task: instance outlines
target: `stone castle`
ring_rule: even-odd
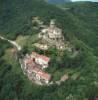
[[[62,33],[62,29],[58,28],[55,23],[55,20],[51,20],[49,25],[47,26],[43,25],[46,27],[43,27],[38,35],[39,43],[35,43],[34,45],[39,48],[45,50],[46,50],[50,47],[54,47],[59,50],[63,50],[68,49],[66,48],[70,49],[67,47],[67,48],[65,47],[69,45],[68,44],[67,41],[65,45],[65,40],[63,34]]]

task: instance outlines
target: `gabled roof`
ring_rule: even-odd
[[[37,56],[37,57],[47,62],[51,61],[50,60],[50,58],[46,56],[40,55]]]
[[[51,79],[51,75],[43,71],[34,64],[33,63],[31,64],[27,64],[27,69],[31,74],[33,72],[40,76],[41,78],[49,81]]]
[[[43,71],[39,68],[38,67],[34,62],[31,56],[30,57],[26,57],[25,56],[24,61],[26,65],[26,70],[30,73],[34,72],[35,73],[41,77],[41,78],[49,81],[51,79],[51,75]],[[36,52],[32,52],[32,55],[37,58],[39,58],[45,61],[49,62],[50,58],[47,57],[42,55],[37,54]]]
[[[50,60],[50,58],[46,56],[38,54],[39,53],[33,52],[32,51],[32,55],[33,55],[37,58],[39,58],[47,62],[51,61]]]
[[[43,79],[48,80],[48,82],[51,78],[51,75],[43,71],[36,68],[35,70],[38,70],[37,74]]]

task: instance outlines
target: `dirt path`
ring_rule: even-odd
[[[0,35],[0,39],[7,41],[11,44],[16,47],[19,52],[22,48],[21,46],[14,41],[8,39],[1,36]]]

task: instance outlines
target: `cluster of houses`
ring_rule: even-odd
[[[65,48],[64,37],[62,33],[62,29],[58,28],[55,24],[55,20],[51,20],[50,23],[49,27],[48,25],[44,25],[44,28],[43,26],[39,34],[38,35],[39,40],[41,40],[40,43],[36,43],[34,44],[35,46],[41,48],[39,49],[43,49],[47,50],[50,46],[54,46],[55,47],[59,50],[64,50]]]
[[[44,71],[45,68],[47,68],[50,60],[50,58],[46,56],[38,54],[39,53],[33,52],[30,54],[26,54],[22,60],[20,60],[22,71],[23,69],[24,74],[26,74],[31,81],[32,79],[33,83],[34,81],[39,84],[49,84],[51,80],[51,75]],[[65,45],[65,40],[63,35],[62,33],[62,29],[58,28],[55,24],[55,20],[51,20],[50,23],[50,25],[43,25],[43,22],[39,20],[39,18],[38,17],[34,17],[32,21],[32,23],[38,23],[39,27],[41,27],[42,28],[39,34],[38,35],[38,39],[41,40],[36,43],[33,44],[40,49],[44,50],[48,50],[48,48],[52,46],[53,47],[57,48],[59,50],[63,50],[67,49],[69,51],[73,50],[70,47],[70,43],[67,43],[67,40]],[[61,80],[57,81],[57,84],[59,84],[63,81],[67,80],[68,78],[68,76],[66,75],[62,77]]]
[[[50,58],[46,56],[38,54],[39,53],[33,52],[29,55],[28,53],[25,57],[24,57],[21,63],[21,66],[23,70],[24,74],[26,74],[30,80],[34,81],[40,84],[48,84],[51,79],[51,75],[43,71],[43,69],[48,67],[48,64],[50,60]]]
[[[48,25],[44,25],[44,22],[42,20],[41,21],[39,17],[33,17],[32,23],[34,24],[35,23],[38,25],[36,27],[39,29],[41,29],[38,35],[38,37],[39,41],[36,43],[34,43],[34,47],[35,46],[40,49],[44,50],[48,50],[48,48],[53,47],[54,47],[59,50],[62,51],[66,50],[70,52],[72,52],[72,48],[73,48],[71,44],[67,41],[66,42],[63,35],[62,28],[61,30],[58,26],[57,28],[56,21],[54,19],[50,20],[50,24]],[[33,28],[35,27],[34,25]],[[38,28],[39,27],[41,28]]]

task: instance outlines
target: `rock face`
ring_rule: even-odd
[[[56,28],[55,21],[56,20],[51,20],[50,23],[50,25],[45,27],[45,29],[44,27],[38,35],[38,37],[41,41],[41,42],[46,44],[50,46],[54,46],[58,49],[64,50],[63,49],[65,48],[64,37],[62,33],[62,29],[61,29],[57,27]]]

